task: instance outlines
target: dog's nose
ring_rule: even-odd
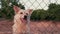
[[[24,16],[24,19],[27,19],[27,16]]]

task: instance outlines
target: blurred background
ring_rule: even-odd
[[[13,9],[13,5],[15,5],[19,7],[24,10],[31,9],[33,9],[33,12],[30,18],[31,22],[31,23],[35,23],[30,25],[32,29],[31,32],[33,31],[34,33],[32,34],[60,34],[60,0],[0,0],[0,34],[12,34],[12,28],[14,16],[15,14]],[[35,32],[35,30],[36,30],[36,31]]]
[[[14,14],[13,5],[19,6],[20,8],[25,10],[28,9],[33,9],[33,12],[31,16],[31,20],[58,20],[56,21],[60,20],[60,7],[59,9],[60,5],[60,0],[0,0],[0,18],[12,19],[11,18],[13,19]]]

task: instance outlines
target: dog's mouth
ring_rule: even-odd
[[[22,19],[27,20],[27,16],[23,16],[25,17]]]
[[[22,23],[27,22],[27,16],[24,16],[24,18],[21,18],[21,21],[24,22]]]

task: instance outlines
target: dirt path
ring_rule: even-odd
[[[56,22],[56,24],[53,23],[55,22],[49,21],[38,21],[40,22],[35,21],[31,21],[30,28],[31,30],[31,34],[60,34],[60,22]],[[0,20],[0,34],[12,34],[12,28],[13,22],[8,20]]]

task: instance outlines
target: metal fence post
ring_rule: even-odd
[[[30,15],[28,15],[27,18],[27,33],[30,34]]]

